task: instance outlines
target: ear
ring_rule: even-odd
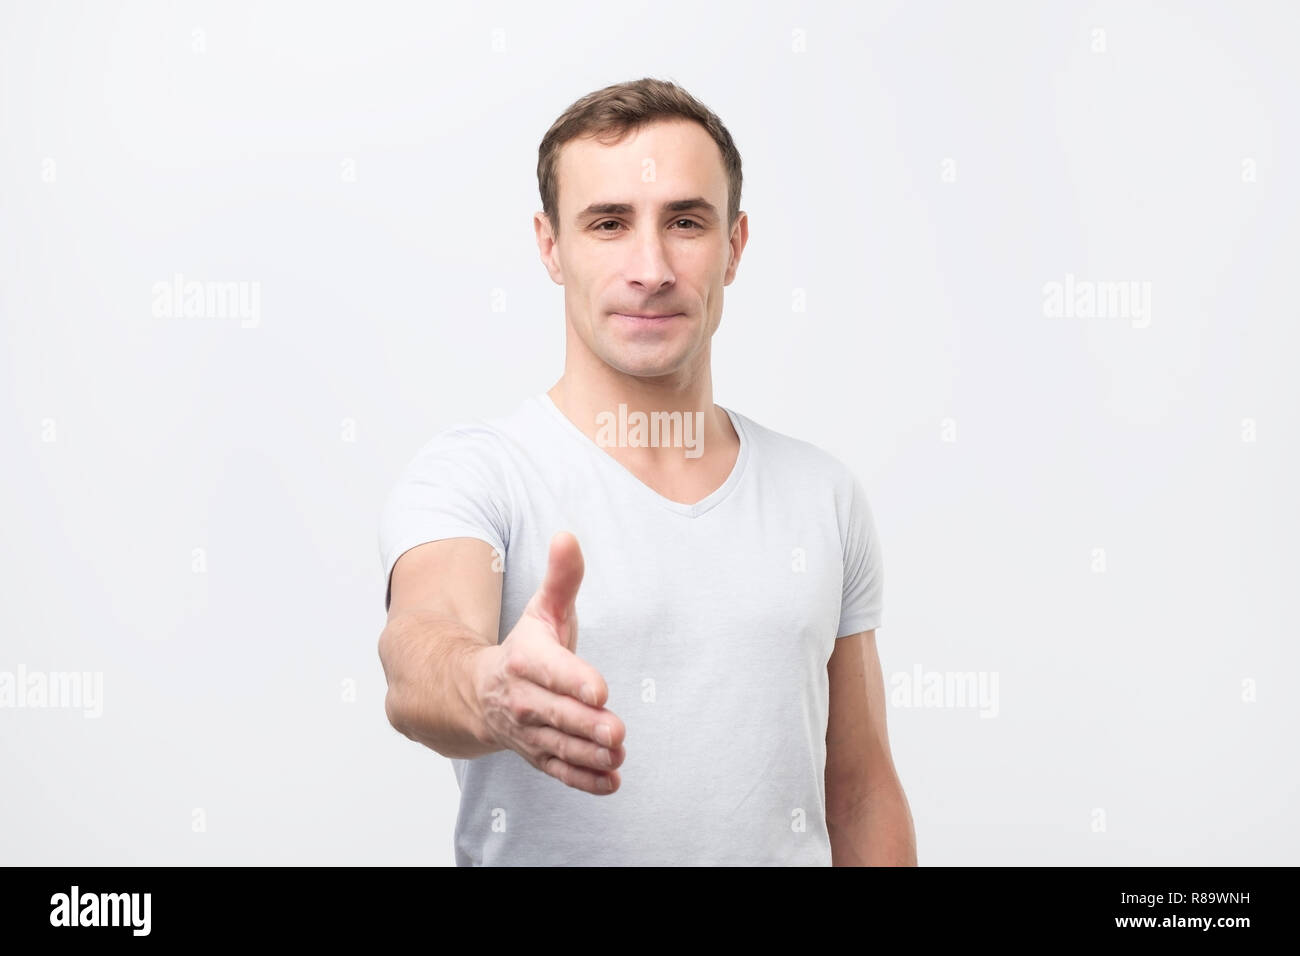
[[[559,285],[564,285],[563,274],[558,252],[558,246],[549,220],[545,213],[540,211],[534,214],[534,222],[535,234],[541,260],[554,282]]]
[[[738,213],[737,223],[733,226],[729,240],[729,261],[724,277],[724,286],[729,285],[733,280],[748,239],[748,226],[747,213],[743,211]]]

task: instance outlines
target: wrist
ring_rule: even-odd
[[[485,718],[485,710],[483,706],[484,690],[492,662],[499,651],[499,645],[475,644],[468,647],[462,659],[463,665],[462,699],[469,718],[471,735],[479,744],[484,754],[501,748]]]

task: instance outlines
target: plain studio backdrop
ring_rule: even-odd
[[[1299,861],[1295,585],[1300,570],[1297,441],[1297,12],[1293,3],[851,4],[656,3],[531,5],[8,3],[0,14],[0,414],[4,430],[0,712],[0,861],[19,864],[450,863],[458,790],[449,762],[388,727],[377,641],[385,618],[376,526],[383,500],[416,450],[446,424],[505,413],[562,372],[562,293],[540,265],[533,232],[538,142],[555,117],[583,93],[644,75],[677,81],[722,117],[742,152],[751,236],[714,340],[715,401],[838,454],[864,481],[880,529],[886,581],[880,642],[895,759],[914,814],[922,864],[1293,864]],[[235,290],[231,311],[172,290]]]

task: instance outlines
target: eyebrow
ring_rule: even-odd
[[[662,208],[664,212],[678,213],[683,212],[698,212],[718,219],[717,209],[712,203],[701,197],[693,198],[672,201],[663,204]],[[634,205],[627,203],[605,202],[607,203],[593,203],[578,213],[574,220],[581,220],[594,216],[628,215],[634,212]]]

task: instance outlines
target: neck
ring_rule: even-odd
[[[649,469],[672,469],[689,462],[712,461],[729,453],[739,440],[725,411],[714,404],[708,357],[695,374],[646,379],[621,373],[602,362],[580,368],[571,363],[547,394],[559,409],[573,424],[621,461]]]

